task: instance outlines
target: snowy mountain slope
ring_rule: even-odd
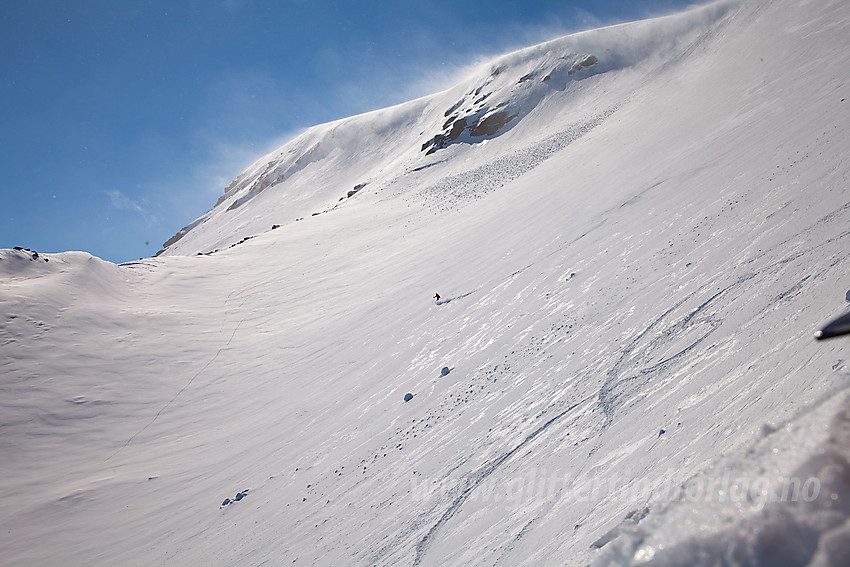
[[[337,205],[353,191],[368,187],[369,192],[384,190],[389,185],[408,191],[454,174],[468,176],[467,153],[478,144],[497,141],[489,150],[496,155],[537,146],[538,160],[591,129],[621,104],[639,84],[694,46],[728,10],[728,3],[719,3],[677,16],[622,25],[570,36],[517,52],[481,66],[463,83],[447,91],[392,108],[313,127],[259,161],[234,180],[212,210],[183,229],[166,243],[165,252],[182,254],[204,252],[229,246],[243,238],[267,230],[271,224],[286,225]],[[262,203],[245,210],[242,205],[262,194]],[[437,170],[423,171],[438,164]]]
[[[728,534],[701,545],[711,551],[730,539],[747,551],[746,527],[757,510],[738,501],[719,511],[712,501],[668,507],[665,494],[715,465],[762,476],[759,466],[788,476],[827,440],[826,427],[846,403],[847,345],[840,340],[815,344],[812,331],[846,307],[850,203],[847,156],[848,9],[842,1],[723,3],[685,15],[571,36],[500,59],[458,88],[391,109],[313,128],[241,175],[222,201],[157,258],[115,266],[78,252],[34,258],[23,251],[0,251],[2,376],[0,403],[0,541],[8,564],[554,565],[645,561],[661,540],[680,547],[651,559],[665,565],[688,556],[686,535]],[[487,115],[445,113],[481,85],[491,112],[507,107],[518,116],[480,141],[467,128]],[[467,124],[455,139],[428,155],[434,140],[466,116]],[[601,45],[615,45],[620,64],[606,60]],[[615,531],[628,515],[643,523]],[[599,61],[569,75],[590,54]]]

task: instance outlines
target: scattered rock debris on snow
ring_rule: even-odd
[[[242,499],[246,497],[250,489],[246,489],[236,493],[236,495],[232,498],[226,498],[219,507],[223,507],[222,508],[230,504],[241,501]]]

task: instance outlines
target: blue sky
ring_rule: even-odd
[[[478,60],[580,30],[667,13],[687,7],[694,2],[674,0],[501,2],[405,1],[137,0],[28,0],[0,6],[0,132],[2,179],[0,186],[0,248],[20,246],[43,252],[84,250],[116,263],[154,254],[169,237],[210,208],[222,191],[245,167],[305,127],[395,104],[446,88],[459,69]]]

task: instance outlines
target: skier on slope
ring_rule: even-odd
[[[435,293],[434,299],[438,302],[440,301],[440,295],[437,293]]]

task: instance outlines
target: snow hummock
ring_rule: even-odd
[[[847,308],[850,223],[847,87],[850,9],[844,1],[720,2],[677,15],[573,35],[498,58],[452,89],[402,105],[309,129],[238,176],[213,209],[180,232],[159,256],[114,266],[80,251],[45,255],[26,250],[0,250],[0,547],[7,565],[305,565],[776,565],[846,565],[848,556],[848,340],[814,341],[814,331]]]
[[[742,454],[721,458],[680,486],[670,486],[664,495],[669,504],[662,504],[645,521],[625,522],[615,529],[616,541],[596,557],[593,565],[750,565],[754,566],[799,565],[826,566],[847,564],[850,557],[850,413],[850,396],[844,392],[834,396],[826,396],[796,418],[777,427],[763,425],[760,438]]]

